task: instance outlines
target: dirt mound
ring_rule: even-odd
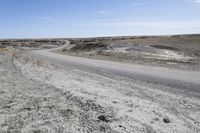
[[[104,44],[96,42],[88,42],[90,43],[77,44],[70,50],[75,51],[83,51],[81,50],[85,51],[89,51],[98,49],[102,49],[106,48],[106,44]]]
[[[179,49],[169,46],[159,45],[151,45],[151,47],[158,48],[159,49],[163,49],[176,51]]]

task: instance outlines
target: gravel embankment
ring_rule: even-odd
[[[111,129],[109,125],[103,118],[108,116],[108,115],[112,116],[113,114],[111,110],[104,108],[90,100],[84,100],[78,97],[72,96],[69,91],[58,89],[50,85],[28,78],[24,75],[22,75],[20,71],[16,69],[12,61],[11,57],[4,55],[0,55],[0,132],[3,133],[7,132],[16,133],[33,133],[49,132],[54,133],[61,132],[105,132],[116,132]]]

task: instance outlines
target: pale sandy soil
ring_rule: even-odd
[[[60,89],[56,87],[46,83],[41,80],[36,80],[28,75],[24,75],[20,70],[16,68],[11,57],[7,55],[0,55],[0,133],[8,133],[6,132],[14,133],[54,133],[61,132],[59,133],[72,132],[115,132],[115,130],[110,127],[109,123],[101,120],[98,117],[102,115],[108,117],[109,115],[109,121],[114,119],[113,114],[114,116],[113,110],[109,108],[105,108],[100,105],[96,104],[94,100],[88,99],[83,99],[74,95],[68,90]]]

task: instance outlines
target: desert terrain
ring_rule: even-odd
[[[144,36],[122,37],[82,38],[35,39],[20,39],[0,40],[0,133],[59,133],[81,133],[79,132],[104,133],[200,133],[200,35],[175,35],[171,36]]]

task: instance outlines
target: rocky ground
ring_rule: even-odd
[[[8,47],[1,47],[0,54],[0,132],[5,133],[9,132],[14,133],[22,132],[25,133],[44,133],[48,132],[52,133],[81,132],[91,132],[130,133],[134,132],[143,133],[200,133],[200,94],[191,90],[187,90],[165,85],[163,85],[147,81],[143,81],[132,78],[123,77],[109,73],[104,72],[98,73],[94,73],[91,71],[84,71],[75,66],[66,65],[64,66],[49,62],[45,59],[33,57],[30,53],[30,47],[23,46],[19,47],[12,47],[12,45]],[[46,48],[38,45],[36,49]],[[193,55],[187,54],[188,58]],[[51,48],[56,47],[51,44]],[[197,69],[189,69],[193,71]],[[127,45],[128,50],[130,45]]]
[[[47,84],[42,81],[35,80],[27,77],[20,72],[13,63],[12,57],[9,55],[2,55],[1,53],[0,58],[0,119],[0,133],[7,133],[9,132],[14,133],[41,133],[41,132],[45,133],[49,132],[53,133],[61,132],[59,133],[70,132],[115,132],[114,129],[111,129],[108,122],[112,120],[114,115],[112,109],[103,107],[97,104],[93,101],[89,99],[82,99],[81,97],[77,97],[71,94],[69,90],[65,90],[57,88],[51,85]]]

